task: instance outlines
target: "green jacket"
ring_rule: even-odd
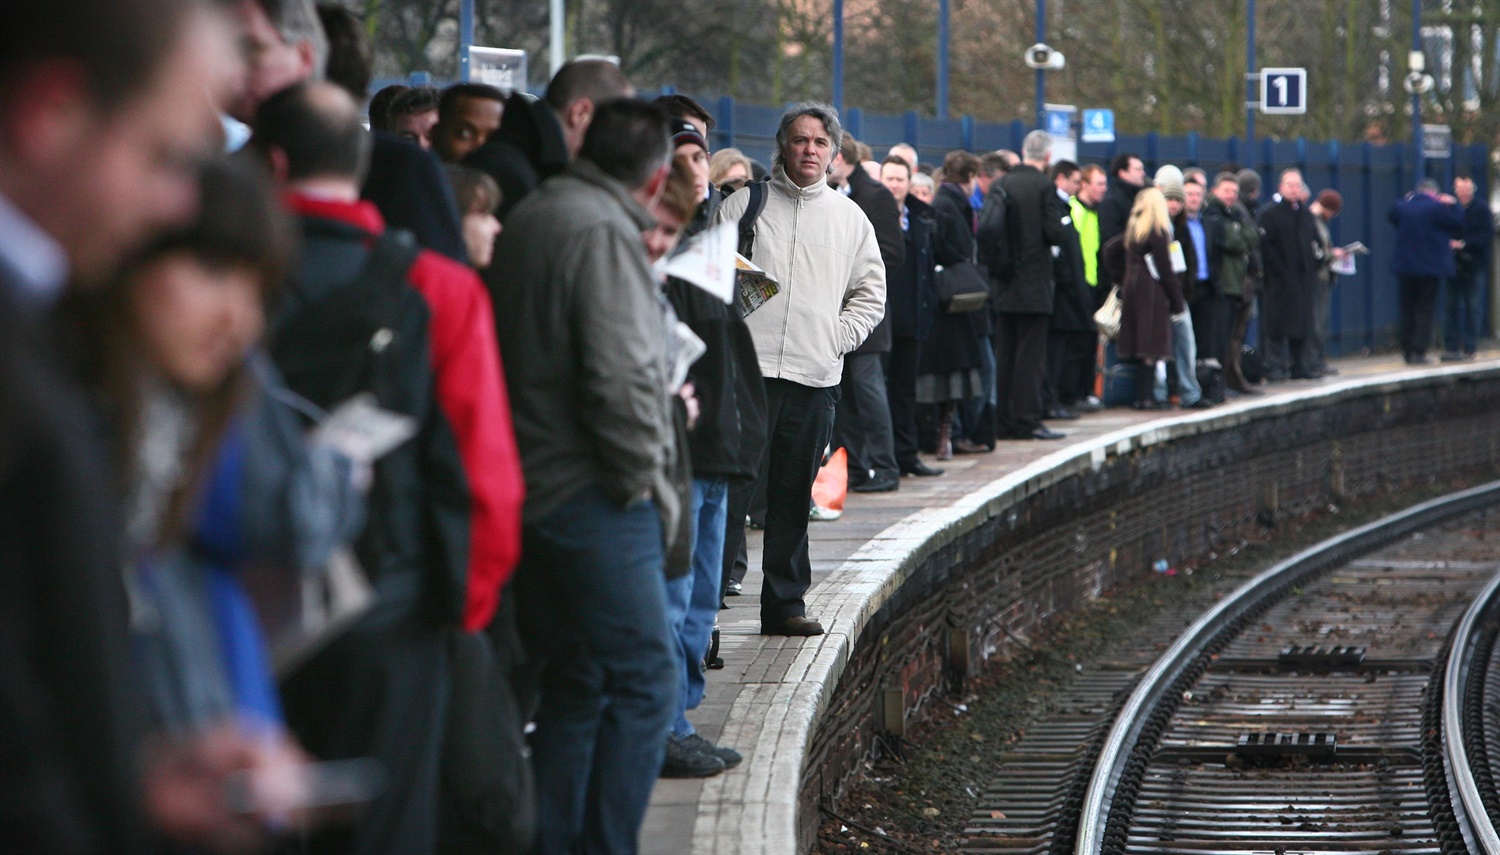
[[[1080,246],[1083,255],[1086,281],[1091,288],[1098,287],[1098,258],[1100,247],[1100,230],[1097,210],[1086,205],[1074,196],[1069,203],[1073,225],[1079,234]]]
[[[1228,208],[1211,196],[1205,202],[1203,217],[1208,247],[1210,278],[1219,293],[1238,298],[1247,299],[1252,296],[1246,289],[1250,255],[1260,244],[1260,232],[1253,219],[1240,204]]]

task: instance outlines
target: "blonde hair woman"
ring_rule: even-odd
[[[751,161],[739,149],[730,147],[720,150],[714,153],[710,161],[709,183],[721,189],[726,196],[741,188],[751,179],[753,172]]]
[[[1172,266],[1170,248],[1172,228],[1165,199],[1160,190],[1150,186],[1137,194],[1123,234],[1109,242],[1103,249],[1103,259],[1112,279],[1119,284],[1122,305],[1121,326],[1116,342],[1120,359],[1140,361],[1142,368],[1136,379],[1138,409],[1165,409],[1170,405],[1154,398],[1152,389],[1158,365],[1172,356],[1172,316],[1185,312],[1186,306],[1180,281]]]

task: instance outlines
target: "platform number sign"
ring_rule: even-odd
[[[1305,114],[1307,109],[1307,76],[1305,68],[1265,68],[1260,73],[1260,111],[1265,114]]]

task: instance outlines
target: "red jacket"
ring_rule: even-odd
[[[519,560],[524,482],[495,332],[490,298],[475,270],[426,249],[420,252],[408,275],[408,284],[425,298],[431,313],[430,336],[438,399],[458,443],[471,494],[469,574],[463,627],[474,633],[488,625],[498,604],[501,590]],[[385,231],[384,221],[374,205],[365,201],[350,203],[292,195],[289,204],[298,215],[341,221],[377,235]]]

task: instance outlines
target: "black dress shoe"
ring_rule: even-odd
[[[816,636],[824,634],[824,629],[818,621],[801,616],[792,616],[768,624],[763,622],[760,631],[760,635],[773,635],[801,637]]]
[[[1047,409],[1045,417],[1050,420],[1076,420],[1080,418],[1080,415],[1067,407],[1059,406]]]
[[[928,466],[924,463],[919,461],[911,466],[907,467],[902,470],[902,475],[909,475],[917,477],[932,477],[944,475],[944,470]]]
[[[900,485],[899,475],[891,474],[868,479],[856,486],[850,487],[854,492],[863,493],[892,492],[897,490]]]
[[[1036,440],[1059,440],[1064,438],[1068,435],[1063,432],[1055,431],[1045,426],[1034,429],[1029,435],[1029,438]]]
[[[966,439],[956,439],[951,442],[955,454],[986,454],[991,453],[994,449],[986,445],[972,442]]]

